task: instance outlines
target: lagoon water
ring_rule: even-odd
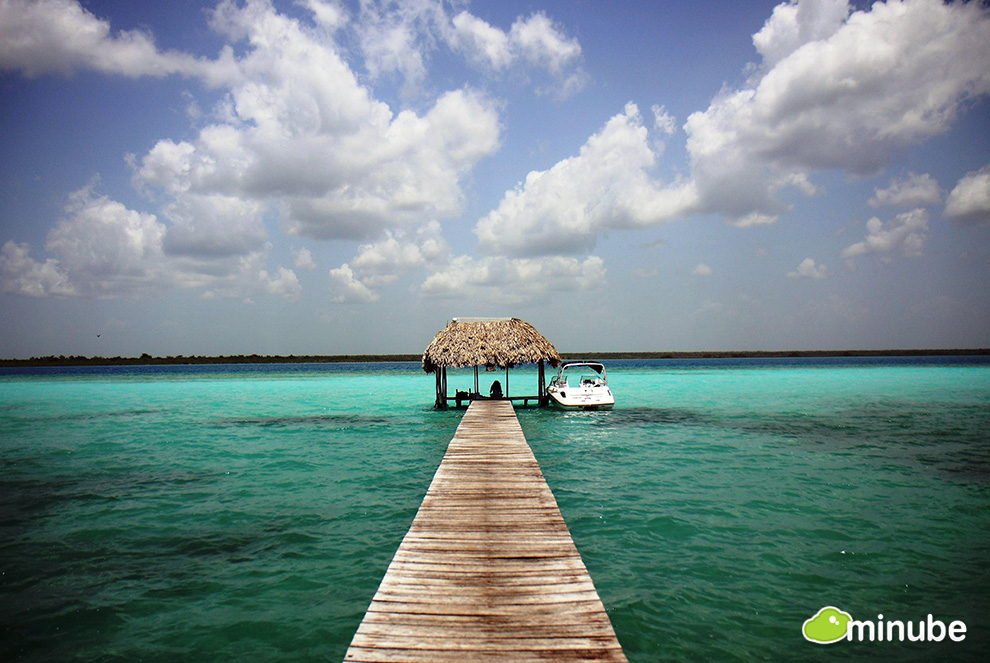
[[[984,358],[736,360],[610,362],[610,380],[618,402],[612,412],[519,411],[519,418],[630,660],[986,660],[990,651],[990,363]],[[459,420],[460,412],[432,410],[434,381],[413,363],[5,370],[0,376],[0,661],[340,661],[399,542],[411,521]],[[802,638],[801,625],[824,606],[836,606],[859,620],[962,620],[968,628],[963,642],[843,642],[823,647]],[[535,390],[535,369],[512,371],[509,393]],[[474,382],[468,370],[450,375],[450,393]]]

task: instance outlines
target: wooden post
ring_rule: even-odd
[[[538,364],[538,395],[539,397],[538,402],[541,408],[547,404],[546,394],[545,373],[545,362],[541,359]]]
[[[436,371],[436,398],[435,407],[439,409],[445,409],[447,406],[447,384],[446,367],[438,367]]]
[[[480,394],[479,373],[479,366],[476,365],[474,368],[474,390],[475,394]]]

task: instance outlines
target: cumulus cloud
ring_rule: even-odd
[[[198,230],[211,224],[204,213],[191,222],[188,217],[198,206],[185,200],[194,196],[234,196],[242,200],[266,203],[281,201],[290,232],[308,237],[362,239],[377,236],[387,227],[425,222],[426,218],[456,214],[462,202],[460,182],[475,163],[498,147],[499,123],[494,104],[479,93],[464,88],[443,94],[423,116],[409,110],[396,114],[361,85],[330,42],[320,41],[296,20],[278,13],[266,2],[252,2],[242,6],[223,2],[214,14],[212,25],[232,38],[247,38],[250,48],[238,63],[247,76],[229,89],[223,120],[202,129],[194,140],[177,142],[164,138],[137,162],[136,179],[141,188],[161,191],[175,198],[185,225],[198,228],[187,239],[217,245],[215,234]],[[258,220],[262,210],[252,210],[236,228],[221,220],[213,224],[256,244],[265,238]]]
[[[311,253],[307,248],[292,251],[295,256],[294,266],[298,269],[301,269],[307,271],[311,271],[316,269],[316,264],[312,257]]]
[[[486,257],[475,259],[469,256],[458,256],[445,267],[429,276],[421,286],[422,294],[433,297],[468,297],[499,302],[515,303],[545,299],[552,292],[588,291],[599,288],[604,284],[606,273],[603,261],[598,256],[590,256],[581,261],[575,258],[556,256],[537,258],[524,258]]]
[[[849,12],[845,2],[802,0],[780,5],[753,41],[764,58],[763,66],[745,87],[721,92],[706,110],[692,114],[685,124],[691,161],[702,209],[740,218],[755,213],[771,217],[787,209],[778,194],[796,180],[818,170],[841,169],[856,175],[871,175],[885,166],[896,151],[947,130],[967,100],[990,92],[990,18],[977,2],[945,4],[936,0],[907,0],[873,4],[869,11]]]
[[[523,59],[533,64],[541,66],[554,73],[560,73],[564,68],[577,59],[581,52],[581,47],[576,39],[567,38],[559,28],[542,12],[537,12],[526,18],[519,18],[512,25],[509,36],[509,41],[518,51]]]
[[[537,12],[525,17],[517,17],[508,32],[465,10],[451,16],[447,3],[437,0],[417,0],[413,2],[397,2],[393,0],[366,0],[362,4],[356,29],[367,69],[373,78],[395,73],[400,74],[406,82],[408,94],[426,77],[432,52],[442,47],[461,54],[471,63],[489,71],[500,72],[513,67],[523,67],[530,71],[544,71],[553,79],[552,91],[565,96],[579,88],[585,76],[576,64],[582,51],[579,42],[569,36],[544,13]]]
[[[349,262],[331,271],[332,289],[335,301],[354,301],[363,302],[376,301],[378,297],[377,290],[383,286],[397,281],[401,275],[422,267],[434,267],[448,263],[450,256],[450,247],[442,236],[440,223],[433,221],[418,229],[414,234],[386,231],[384,239],[359,246],[357,255]]]
[[[668,113],[665,106],[653,105],[652,110],[654,117],[654,128],[663,134],[669,136],[677,132],[677,123],[676,118]]]
[[[17,70],[28,76],[56,73],[70,74],[78,70],[89,70],[132,77],[147,76],[165,76],[175,74],[199,77],[213,85],[239,76],[230,50],[224,50],[216,61],[200,59],[184,53],[158,51],[152,35],[139,31],[121,31],[112,35],[109,23],[94,16],[75,0],[3,0],[0,4],[0,69]]]
[[[827,277],[827,270],[825,265],[816,264],[815,260],[811,258],[805,258],[794,271],[787,273],[787,278],[818,279],[823,279]]]
[[[52,295],[114,296],[146,294],[174,284],[174,275],[167,269],[162,245],[167,228],[155,216],[131,210],[120,203],[94,193],[92,184],[72,194],[58,223],[48,234],[45,249],[56,256],[40,263],[29,257],[27,245],[16,245],[10,242],[5,247],[4,290],[37,296]]]
[[[75,288],[70,282],[56,259],[48,259],[43,264],[30,257],[30,246],[26,243],[16,243],[8,240],[0,250],[0,291],[10,293],[34,297],[55,296],[70,296],[78,294]]]
[[[346,11],[337,2],[325,0],[306,0],[302,3],[313,13],[314,22],[321,27],[332,32],[337,30],[344,26],[348,21],[348,17]]]
[[[888,206],[911,207],[937,204],[941,202],[942,194],[937,182],[931,175],[927,174],[918,175],[911,172],[905,179],[893,179],[889,187],[885,189],[875,189],[875,195],[867,203],[873,207]]]
[[[135,187],[158,205],[158,214],[116,210],[119,216],[142,224],[149,243],[139,260],[121,252],[115,266],[126,271],[95,284],[86,275],[112,266],[78,265],[67,255],[28,269],[14,257],[23,245],[13,244],[6,264],[48,285],[39,292],[69,291],[57,285],[56,273],[67,277],[77,293],[109,293],[115,285],[131,293],[137,281],[205,288],[214,296],[224,296],[248,285],[292,297],[299,283],[285,272],[264,270],[270,237],[265,221],[277,218],[288,233],[318,239],[370,240],[386,236],[386,242],[363,246],[349,266],[351,279],[373,289],[409,267],[408,255],[393,251],[391,271],[371,258],[412,237],[413,229],[461,212],[463,201],[462,183],[477,162],[498,148],[501,128],[496,102],[468,87],[442,93],[421,111],[394,111],[360,83],[332,38],[344,25],[369,38],[377,29],[380,43],[398,57],[406,46],[422,55],[433,41],[471,50],[504,34],[509,66],[522,62],[560,76],[571,74],[581,48],[543,13],[519,18],[509,31],[485,31],[481,21],[462,13],[455,26],[444,3],[429,0],[413,3],[367,2],[353,18],[338,3],[316,0],[299,3],[310,11],[314,25],[277,11],[269,0],[221,1],[209,15],[209,26],[230,42],[215,62],[157,51],[149,34],[112,32],[109,24],[86,11],[74,0],[9,1],[0,5],[2,30],[13,30],[0,46],[0,66],[34,74],[85,68],[132,75],[185,74],[224,88],[220,105],[199,117],[206,124],[186,140],[163,138],[143,155],[129,155]],[[82,212],[68,214],[45,246],[54,253],[68,250],[70,241],[83,242],[88,231]],[[97,254],[108,256],[132,240],[135,231],[122,222],[102,226]],[[426,264],[448,249],[439,237],[411,240]],[[369,67],[389,68],[385,51],[368,55]],[[461,43],[458,29],[476,35],[472,44]],[[351,286],[348,297],[369,297]],[[347,285],[346,270],[335,277]],[[217,285],[220,275],[234,285]],[[264,279],[242,276],[253,270]],[[119,204],[103,198],[108,208]],[[135,264],[146,270],[139,278]]]
[[[744,87],[720,91],[706,110],[691,114],[684,125],[691,168],[690,178],[670,183],[658,182],[651,170],[664,147],[651,142],[637,107],[631,103],[585,143],[579,154],[562,160],[545,171],[532,171],[475,225],[481,252],[491,255],[526,256],[591,252],[600,236],[615,230],[653,225],[692,214],[710,212],[723,214],[732,225],[743,228],[773,224],[791,208],[782,195],[789,190],[809,197],[820,193],[812,178],[817,171],[839,169],[855,175],[872,175],[884,167],[895,152],[947,130],[967,100],[990,92],[990,16],[976,3],[947,5],[935,0],[908,0],[874,4],[868,11],[851,12],[847,2],[838,0],[800,0],[779,5],[753,41],[763,60]],[[875,204],[914,206],[935,203],[941,194],[931,176],[914,175],[876,192]],[[653,130],[664,137],[674,133],[674,121],[662,106],[653,106]]]
[[[836,32],[849,15],[850,8],[847,0],[792,0],[775,7],[771,16],[760,31],[753,35],[753,44],[761,55],[765,66],[772,67],[807,43],[827,39]]]
[[[698,263],[692,270],[691,274],[695,276],[705,277],[710,276],[714,274],[714,270],[710,267],[703,263]]]
[[[291,269],[279,267],[272,272],[267,267],[273,244],[267,243],[259,250],[243,255],[198,264],[199,271],[179,271],[177,276],[185,287],[203,288],[202,297],[207,299],[224,298],[236,298],[251,302],[254,296],[262,294],[280,296],[291,301],[298,301],[302,294],[302,288],[295,273]],[[184,263],[179,260],[176,265],[177,270]],[[193,263],[185,263],[187,267]]]
[[[349,265],[345,263],[341,267],[330,270],[332,300],[337,303],[350,302],[369,303],[379,300],[379,294],[363,283],[355,274]]]
[[[463,89],[444,94],[423,117],[409,110],[394,116],[385,104],[372,100],[337,55],[304,42],[291,49],[248,57],[260,70],[256,79],[232,88],[230,122],[205,127],[195,141],[160,141],[141,161],[136,176],[142,187],[158,189],[178,199],[196,195],[232,194],[244,200],[284,202],[289,231],[307,237],[360,239],[375,236],[387,227],[420,222],[434,215],[450,216],[458,211],[462,201],[461,180],[475,163],[497,147],[499,135],[498,116],[491,103],[477,93]],[[297,61],[294,55],[311,45],[315,51]],[[249,233],[257,240],[261,230],[256,227]]]
[[[466,52],[469,58],[474,61],[497,70],[502,70],[510,66],[517,56],[513,51],[508,34],[464,10],[452,19],[457,47]]]
[[[269,272],[268,262],[272,246],[269,242],[245,253],[168,252],[169,234],[184,230],[179,226],[168,226],[155,215],[139,212],[94,191],[95,183],[72,193],[59,221],[46,237],[45,250],[57,257],[40,262],[31,257],[28,245],[7,241],[0,259],[0,287],[3,291],[32,296],[80,296],[106,298],[147,296],[173,287],[199,289],[207,296],[248,298],[259,293],[298,299],[302,291],[294,272],[281,267]]]
[[[262,247],[267,239],[267,233],[262,219],[266,206],[260,202],[232,196],[218,195],[204,195],[188,193],[178,197],[163,208],[163,214],[172,224],[167,233],[163,247],[166,253],[177,255],[216,256],[245,255]]]
[[[916,257],[921,256],[928,237],[929,223],[929,213],[922,207],[898,215],[886,223],[875,217],[866,222],[867,234],[865,239],[846,248],[839,255],[844,258],[851,258],[872,253],[880,254],[884,259],[888,259],[898,248],[905,257]]]
[[[990,224],[990,164],[976,171],[968,173],[960,180],[950,193],[946,202],[945,215],[950,218],[970,223]]]
[[[80,293],[96,294],[119,293],[133,294],[149,288],[153,289],[168,284],[169,279],[164,266],[163,242],[166,229],[156,216],[135,211],[105,196],[95,195],[89,186],[71,195],[63,217],[49,233],[46,242],[46,250],[60,257],[59,263]]]
[[[648,132],[635,104],[630,103],[582,146],[578,155],[562,160],[548,170],[530,172],[523,183],[505,194],[498,207],[478,222],[475,231],[479,238],[479,247],[484,253],[520,256],[581,253],[593,248],[599,235],[614,229],[646,226],[677,217],[695,204],[695,192],[690,184],[665,187],[651,177],[648,171],[654,165],[656,156],[648,141]]]

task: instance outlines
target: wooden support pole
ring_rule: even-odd
[[[538,364],[538,401],[541,408],[547,404],[547,399],[545,375],[545,362],[541,359]]]
[[[445,406],[445,402],[441,396],[441,371],[442,369],[438,367],[436,370],[435,401],[435,408],[442,408]]]

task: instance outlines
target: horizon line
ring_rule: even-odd
[[[371,363],[376,362],[421,361],[422,353],[371,353],[276,355],[243,354],[231,355],[178,355],[156,356],[144,353],[140,356],[126,357],[46,355],[27,358],[0,358],[0,367],[34,366],[87,365],[223,364],[252,363]],[[605,360],[638,359],[678,359],[844,357],[946,356],[990,356],[990,348],[935,348],[903,349],[792,350],[747,350],[649,351],[561,352],[561,358],[568,360],[594,358]]]

